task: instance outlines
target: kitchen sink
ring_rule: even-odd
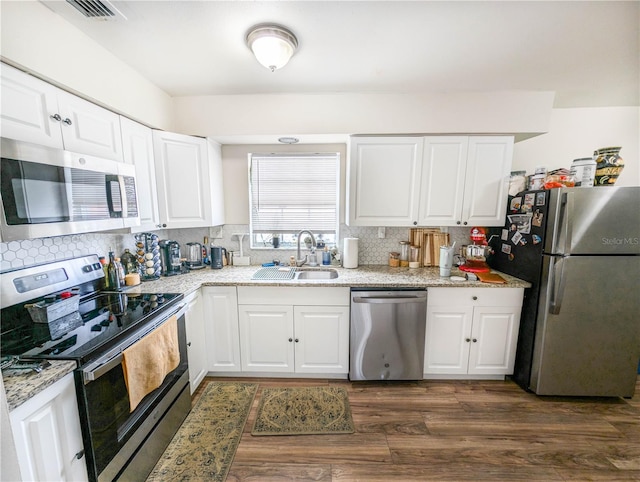
[[[300,270],[296,271],[295,275],[295,279],[304,280],[317,280],[334,279],[338,278],[338,272],[334,269],[322,269],[314,270],[310,269],[308,270]]]

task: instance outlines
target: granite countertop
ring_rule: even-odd
[[[29,370],[14,370],[10,368],[2,371],[4,387],[9,411],[13,410],[23,403],[59,380],[76,368],[76,362],[67,360],[50,360],[51,366],[44,369],[39,373]]]
[[[338,278],[322,280],[251,280],[253,275],[261,266],[229,266],[215,270],[207,267],[184,274],[167,277],[163,277],[158,280],[145,282],[136,287],[128,288],[128,292],[152,293],[157,292],[175,292],[188,294],[202,286],[228,285],[243,286],[277,286],[336,287],[386,287],[393,288],[416,287],[424,288],[433,287],[452,287],[501,288],[529,288],[531,284],[503,273],[498,273],[508,282],[504,284],[486,283],[478,281],[453,281],[449,278],[440,278],[438,268],[393,268],[382,265],[370,265],[351,269],[334,266],[311,268],[304,266],[300,269],[316,269],[333,268],[339,273]],[[451,275],[464,277],[465,273],[454,267]]]
[[[439,276],[439,268],[393,268],[381,265],[371,265],[350,269],[334,266],[310,268],[303,265],[302,269],[315,269],[332,268],[339,272],[338,278],[323,280],[251,280],[253,275],[261,266],[230,266],[215,270],[208,267],[183,274],[146,282],[134,287],[127,288],[127,293],[181,293],[186,295],[204,286],[228,285],[241,286],[293,286],[316,287],[383,287],[394,288],[417,287],[421,288],[438,287],[470,287],[486,289],[515,288],[529,288],[529,283],[505,274],[498,273],[506,280],[505,284],[484,283],[479,281],[453,281]],[[27,400],[54,383],[75,368],[75,361],[52,361],[51,366],[39,373],[9,370],[2,373],[10,411]],[[465,273],[454,268],[451,275],[464,277]]]

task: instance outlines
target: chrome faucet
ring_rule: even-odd
[[[296,262],[296,266],[299,267],[303,265],[307,262],[307,256],[301,259],[300,244],[301,237],[303,233],[307,233],[311,237],[312,243],[312,254],[316,245],[316,241],[314,236],[312,232],[308,230],[301,230],[297,235],[297,247]]]

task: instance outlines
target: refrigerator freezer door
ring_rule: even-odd
[[[534,348],[530,388],[539,395],[592,396],[632,396],[635,389],[638,362],[640,358],[640,324],[637,317],[640,312],[640,298],[636,295],[640,270],[640,256],[574,256],[561,258],[545,256],[543,260],[543,273]]]
[[[602,254],[609,255],[640,254],[640,187],[595,187],[589,188],[554,189],[550,191],[548,229],[544,247],[545,254]]]

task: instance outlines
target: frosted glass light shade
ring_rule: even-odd
[[[259,25],[252,28],[246,37],[247,44],[254,54],[259,63],[271,70],[272,72],[286,65],[294,53],[297,47],[297,39],[290,31],[282,27],[274,25]]]

